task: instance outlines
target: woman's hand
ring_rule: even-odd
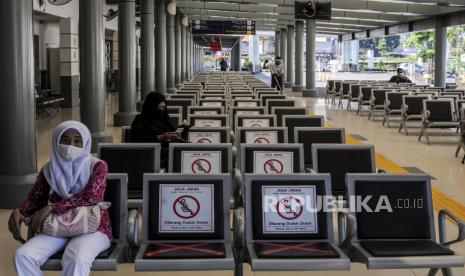
[[[175,132],[166,132],[162,134],[157,136],[158,139],[162,141],[163,140],[167,140],[171,138],[181,137],[179,135],[179,133]]]
[[[31,229],[33,233],[40,233],[42,229],[43,222],[52,211],[53,210],[52,206],[48,205],[47,205],[35,213],[30,217],[26,219],[26,223]]]
[[[16,210],[13,210],[10,216],[8,224],[9,228],[9,230],[12,234],[14,239],[22,243],[23,243],[27,242],[21,237],[21,224],[26,221],[26,218],[20,213],[19,209],[14,209]]]

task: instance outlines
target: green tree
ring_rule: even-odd
[[[385,58],[389,56],[389,49],[386,42],[386,39],[383,37],[376,40],[376,48],[379,52],[381,56],[381,58]]]
[[[419,57],[426,61],[430,61],[434,58],[435,52],[433,45],[435,41],[435,34],[433,29],[428,31],[420,32],[413,32],[406,42],[405,46],[409,48],[416,48],[420,51],[417,53],[417,57]]]
[[[461,61],[461,55],[464,54],[465,44],[464,31],[465,33],[465,26],[456,26],[448,28],[447,37],[449,45],[449,59],[451,59],[451,62],[448,62],[448,70],[454,70],[457,72],[459,71],[459,67],[462,68],[464,64]]]

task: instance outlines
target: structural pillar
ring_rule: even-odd
[[[286,71],[288,61],[287,60],[287,30],[286,28],[282,28],[280,34],[280,56],[282,59],[283,69],[285,73],[283,77],[283,81],[284,83],[287,79],[287,69]]]
[[[166,65],[167,71],[167,93],[175,93],[176,90],[175,85],[175,50],[176,52],[175,45],[175,15],[168,14],[166,24],[167,22],[167,38],[166,42],[167,50],[167,67]]]
[[[186,81],[187,79],[187,27],[181,24],[181,78],[182,82]]]
[[[304,54],[303,45],[304,47],[303,38],[304,26],[304,22],[299,20],[300,21],[296,21],[295,26],[295,33],[296,31],[295,38],[295,83],[293,87],[293,91],[296,92],[300,92],[304,89],[303,80],[303,64]]]
[[[165,0],[156,0],[156,81],[156,91],[163,94],[167,94],[167,65],[167,45],[166,38],[167,40],[166,31],[166,4]]]
[[[194,43],[193,56],[194,56],[193,61],[193,65],[194,75],[196,75],[198,71],[197,62],[198,55],[197,48],[197,44]]]
[[[135,23],[135,0],[118,0],[118,36],[119,72],[119,112],[114,114],[114,126],[130,126],[136,114],[136,46]]]
[[[143,103],[147,94],[155,90],[155,45],[154,22],[154,0],[141,0],[141,89],[141,101],[137,105],[137,109],[141,111]]]
[[[104,46],[103,9],[104,0],[79,0],[79,23],[80,73],[80,97],[81,101],[80,106],[81,121],[89,128],[92,138],[92,152],[96,152],[98,143],[112,142],[113,138],[111,134],[105,131],[105,93],[106,95],[104,80]]]
[[[180,88],[182,81],[181,75],[182,75],[181,65],[182,61],[181,62],[182,57],[181,54],[182,50],[181,39],[181,26],[182,28],[180,21],[181,21],[181,17],[178,13],[175,17],[175,22],[174,20],[175,28],[175,84],[176,88]]]
[[[443,17],[437,17],[435,24],[435,49],[434,82],[435,87],[446,87],[446,73],[447,51],[447,26],[444,21]]]
[[[190,80],[192,76],[192,37],[191,33],[190,26],[187,26],[186,32],[187,30],[186,37],[187,35],[186,52],[187,50],[186,58],[187,76],[187,80]]]
[[[276,29],[275,34],[275,58],[279,56],[280,56],[280,38],[281,34],[279,29]]]
[[[0,4],[0,10],[2,15],[0,27],[0,37],[4,40],[0,45],[0,82],[2,86],[0,93],[0,127],[1,131],[0,140],[0,209],[8,209],[17,208],[27,195],[35,181],[37,169],[36,149],[36,122],[33,72],[34,68],[33,43],[33,23],[32,19],[33,7],[32,1],[26,0],[2,0]]]
[[[295,37],[294,30],[294,26],[292,25],[288,25],[287,32],[287,53],[286,76],[287,74],[286,83],[283,85],[287,88],[292,88],[292,87],[294,83],[294,69],[295,69],[294,65]]]
[[[316,97],[317,95],[315,85],[315,71],[316,49],[315,45],[316,43],[316,24],[315,20],[307,19],[306,22],[306,86],[303,92],[303,97]]]

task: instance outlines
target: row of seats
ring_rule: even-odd
[[[161,145],[132,143],[99,144],[99,157],[108,163],[110,172],[105,200],[114,202],[110,210],[115,238],[114,246],[99,256],[92,267],[96,270],[115,270],[119,262],[133,262],[135,271],[230,270],[241,276],[243,263],[249,263],[253,271],[330,270],[349,270],[353,262],[366,264],[368,269],[406,268],[430,268],[432,275],[440,268],[446,276],[452,267],[464,266],[464,258],[449,249],[450,245],[465,239],[465,224],[447,210],[439,212],[439,242],[436,238],[430,176],[424,175],[393,175],[377,171],[373,145],[346,145],[344,128],[324,128],[324,117],[281,113],[282,119],[277,119],[281,101],[289,111],[296,110],[295,102],[284,95],[269,109],[270,100],[263,103],[256,93],[265,85],[250,75],[233,72],[209,72],[199,74],[179,89],[175,95],[191,94],[186,90],[196,90],[197,101],[191,98],[189,106],[169,104],[170,113],[177,109],[179,117],[186,115],[184,123],[196,124],[192,112],[202,110],[201,97],[208,89],[221,93],[221,99],[210,99],[218,102],[224,113],[219,125],[200,125],[190,128],[188,135],[191,144],[169,144],[169,163],[166,168],[160,168]],[[264,108],[264,112],[256,114],[233,114],[234,106],[233,93],[240,90],[258,99],[256,108]],[[459,230],[459,236],[453,241],[446,240],[446,218],[455,220]],[[360,205],[357,199],[371,196],[367,209],[357,210],[350,207]],[[392,208],[373,212],[387,196]],[[58,269],[59,264],[52,258],[43,268]],[[338,208],[316,208],[327,199]],[[142,237],[138,238],[140,209],[142,209]],[[123,136],[128,137],[129,128],[123,128]],[[335,214],[337,218],[337,225],[332,221]],[[258,125],[249,125],[247,119]],[[215,119],[212,114],[206,119]],[[175,100],[186,100],[181,96]]]
[[[339,107],[342,107],[342,103],[343,99],[347,99],[347,110],[351,110],[351,103],[355,101],[358,105],[357,114],[363,114],[364,110],[368,113],[368,119],[375,119],[376,114],[383,116],[383,125],[389,127],[393,118],[398,117],[400,120],[399,132],[404,131],[407,136],[409,132],[408,122],[420,122],[421,129],[418,139],[420,141],[424,135],[428,144],[430,144],[429,129],[452,129],[458,133],[459,141],[455,155],[457,156],[461,148],[465,149],[465,90],[455,89],[448,89],[437,87],[431,87],[417,86],[413,84],[397,84],[377,82],[355,81],[336,81],[330,80],[327,85],[327,94],[326,103],[331,101],[334,105],[337,97],[339,97]],[[465,155],[462,162],[465,163]]]

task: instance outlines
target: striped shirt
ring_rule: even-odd
[[[270,70],[271,74],[275,74],[280,75],[280,76],[284,74],[284,69],[282,64],[277,65],[276,63],[272,63],[270,66]]]

